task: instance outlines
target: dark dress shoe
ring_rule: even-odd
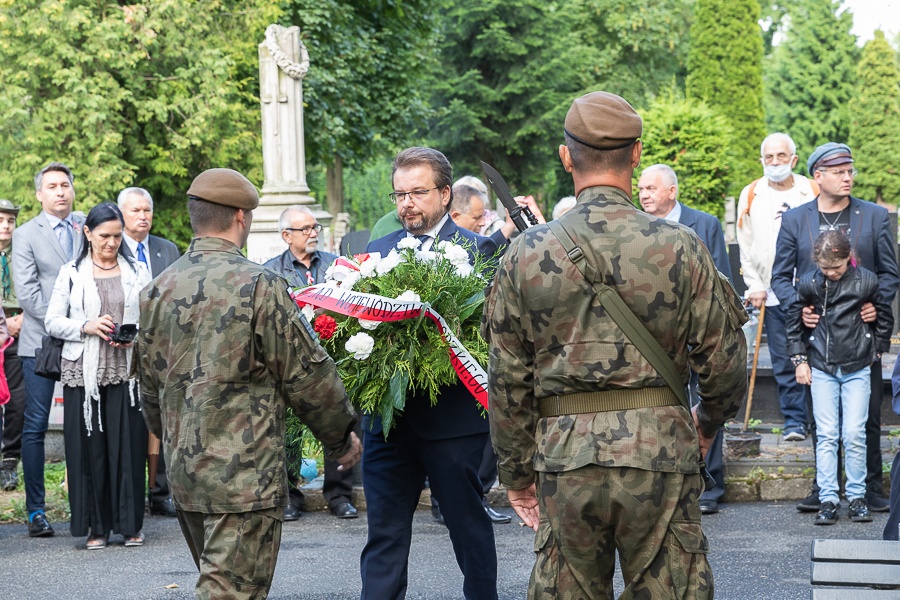
[[[168,498],[163,501],[151,503],[150,514],[155,516],[176,517],[176,511],[172,498]]]
[[[29,524],[29,537],[48,537],[54,535],[54,531],[43,512],[36,514]]]
[[[875,512],[889,512],[890,508],[890,504],[889,500],[880,495],[873,494],[866,497],[866,502],[870,511]]]
[[[440,510],[438,506],[432,506],[431,510],[434,520],[438,523],[442,525],[446,525],[444,519]]]
[[[489,506],[485,506],[485,511],[493,524],[504,524],[509,523],[512,519],[512,517],[498,512]]]
[[[341,519],[352,519],[358,517],[358,510],[349,502],[343,502],[331,509],[332,515]]]
[[[837,522],[837,508],[835,504],[831,502],[825,502],[821,504],[814,523],[817,525],[831,525]]]
[[[301,509],[293,505],[289,504],[284,510],[284,521],[296,521],[300,519],[301,513]]]
[[[701,514],[715,514],[719,512],[719,508],[717,502],[713,500],[701,500],[699,504],[700,504],[700,508]]]
[[[816,512],[820,510],[820,503],[818,490],[814,490],[805,498],[796,505],[797,510],[801,512]]]

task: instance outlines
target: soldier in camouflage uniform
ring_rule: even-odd
[[[622,598],[713,598],[713,579],[706,557],[708,545],[700,525],[699,498],[704,488],[697,464],[720,426],[736,413],[746,391],[746,344],[740,327],[747,317],[729,282],[719,275],[707,250],[691,230],[636,210],[630,198],[632,174],[641,157],[641,119],[619,96],[597,91],[575,100],[566,118],[566,144],[559,149],[563,165],[573,176],[578,199],[576,206],[559,219],[603,281],[619,295],[671,357],[685,386],[692,368],[699,374],[700,402],[693,416],[612,319],[547,225],[534,226],[518,237],[504,256],[485,313],[484,333],[490,344],[489,391],[492,440],[500,460],[499,476],[518,515],[537,531],[530,597],[534,599],[611,598],[616,549],[626,585]],[[577,400],[581,407],[559,408]]]
[[[337,458],[343,469],[351,468],[360,456],[360,442],[352,431],[356,420],[332,361],[318,343],[289,296],[285,279],[244,257],[239,248],[245,244],[258,198],[256,189],[243,175],[228,169],[212,169],[198,175],[188,192],[188,208],[195,237],[187,253],[142,291],[138,355],[144,414],[149,430],[161,438],[175,507],[181,527],[200,574],[195,593],[203,599],[265,598],[273,577],[280,541],[284,506],[287,502],[284,438],[286,407],[291,407],[324,445],[328,457]]]

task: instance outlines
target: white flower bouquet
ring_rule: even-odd
[[[421,251],[416,238],[406,238],[385,256],[370,254],[338,259],[327,271],[325,284],[295,290],[294,297],[334,360],[353,404],[363,412],[382,416],[385,432],[389,431],[396,415],[402,413],[409,391],[423,392],[436,404],[440,389],[461,379],[479,402],[486,406],[486,396],[483,365],[487,364],[487,346],[479,333],[485,289],[495,264],[476,252],[474,265],[469,263],[469,254],[463,246],[445,241],[435,244],[432,251]]]

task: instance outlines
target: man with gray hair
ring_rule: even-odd
[[[152,277],[156,277],[182,255],[176,245],[170,241],[150,234],[153,218],[153,199],[146,189],[138,187],[127,187],[118,194],[117,204],[122,213],[124,221],[123,241],[125,246],[123,252],[146,266]],[[154,484],[148,487],[150,510],[151,515],[175,517],[176,513],[169,489],[164,456],[160,451],[155,477],[150,476]]]
[[[685,225],[695,232],[710,252],[717,270],[731,279],[731,271],[722,228],[717,218],[704,212],[687,207],[677,200],[678,190],[678,182],[676,172],[666,164],[654,164],[643,170],[638,185],[640,202],[644,211],[652,215]],[[715,486],[710,489],[705,489],[700,499],[700,509],[703,514],[717,514],[724,493],[723,430],[720,427],[706,457],[707,469],[715,481]],[[699,403],[698,380],[696,373],[692,372],[689,387],[692,406]]]
[[[322,228],[312,211],[307,206],[295,205],[284,210],[279,219],[279,228],[282,238],[289,247],[282,254],[265,262],[264,266],[285,277],[292,287],[303,287],[324,282],[326,269],[337,259],[336,255],[318,250],[319,233]],[[354,475],[352,469],[338,470],[338,462],[326,458],[323,488],[323,495],[332,514],[339,518],[356,518],[358,513],[352,502],[352,492]],[[299,519],[305,499],[299,487],[299,468],[301,457],[288,448],[288,472],[290,504],[285,510],[284,520],[291,521]]]
[[[761,162],[765,176],[750,183],[742,190],[738,204],[737,239],[739,245],[742,275],[747,288],[745,299],[757,309],[765,304],[764,326],[767,336],[774,377],[777,385],[781,410],[784,416],[783,439],[787,441],[802,441],[807,437],[807,390],[796,382],[794,368],[787,352],[785,310],[780,303],[789,299],[776,296],[771,284],[776,244],[784,212],[813,200],[818,195],[818,187],[810,179],[792,172],[797,163],[796,145],[790,137],[783,133],[771,133],[761,144]],[[805,510],[818,510],[818,499]]]

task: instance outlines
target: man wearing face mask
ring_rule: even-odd
[[[803,441],[806,437],[807,412],[805,387],[798,384],[794,376],[794,369],[787,352],[786,345],[784,308],[779,304],[781,299],[772,292],[771,281],[777,239],[784,212],[814,199],[818,193],[817,185],[807,178],[792,172],[797,163],[796,145],[790,137],[783,133],[773,133],[766,137],[761,146],[761,159],[764,176],[752,182],[742,190],[738,205],[737,240],[739,245],[742,274],[747,287],[746,300],[756,308],[766,305],[764,324],[779,396],[781,410],[785,418],[783,434],[784,441]]]

